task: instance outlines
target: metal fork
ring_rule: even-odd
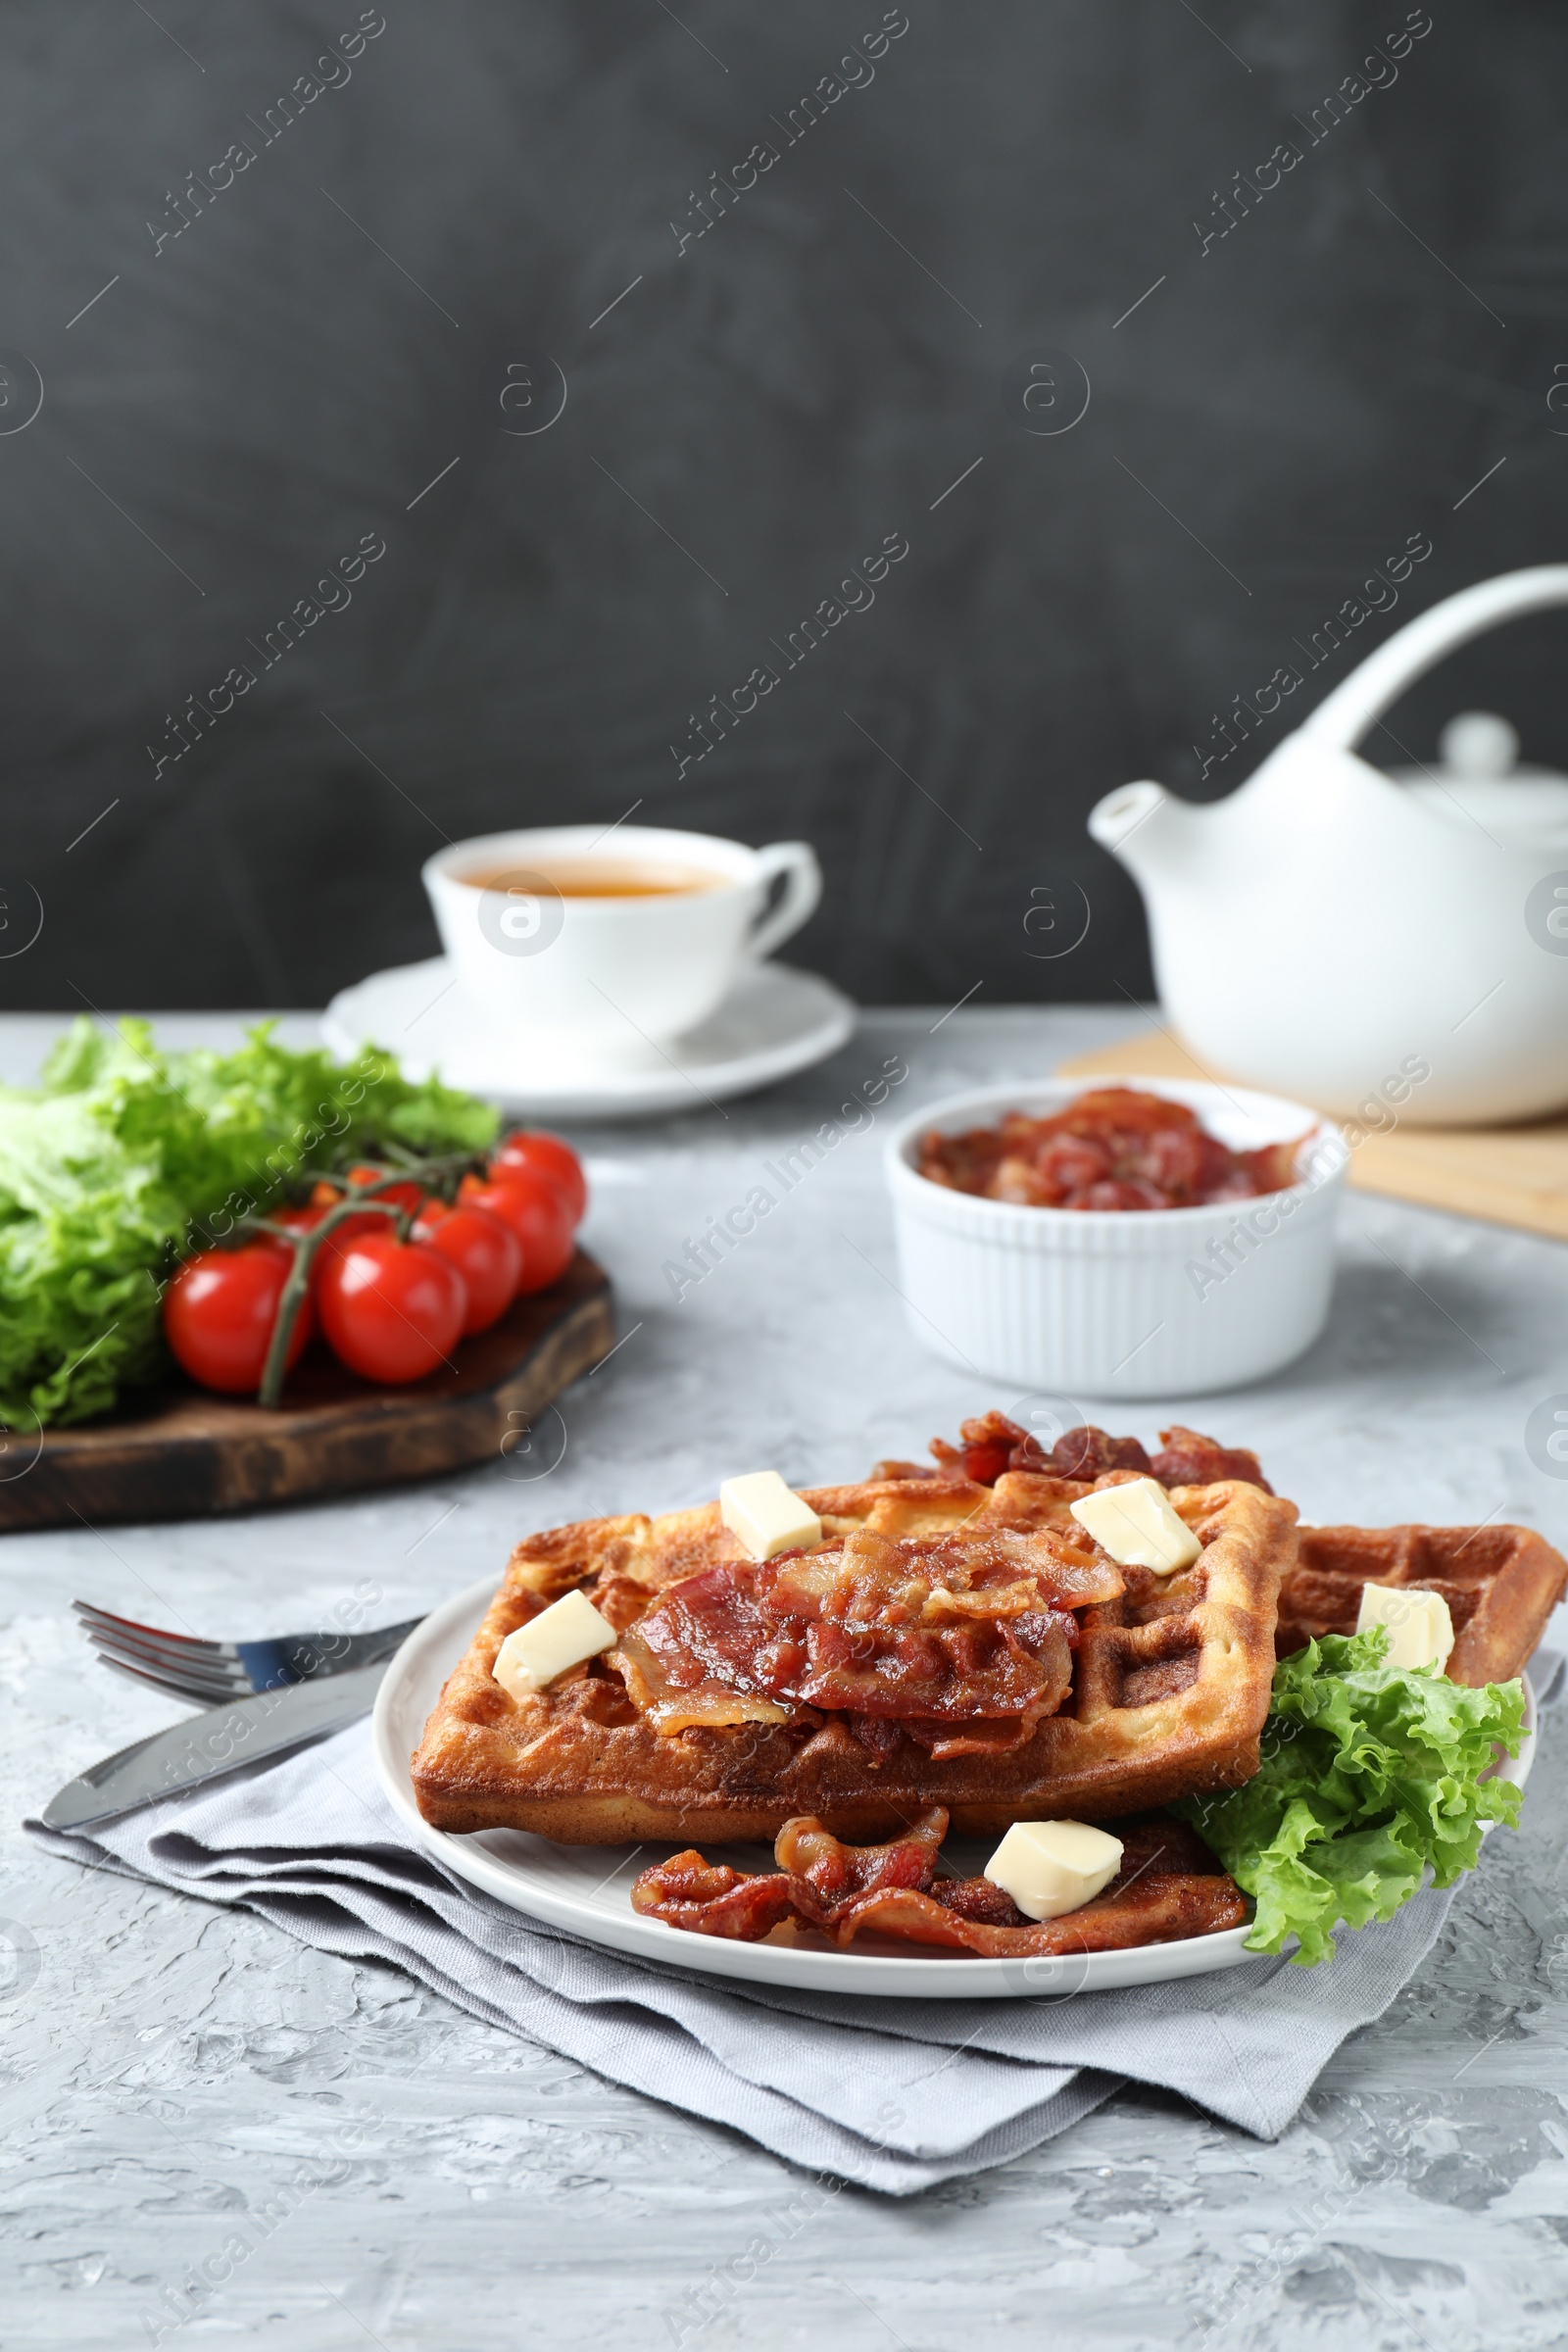
[[[78,1599],[72,1603],[102,1663],[121,1673],[204,1705],[216,1705],[303,1681],[323,1678],[388,1659],[422,1617],[355,1634],[329,1629],[240,1642],[201,1639],[141,1625]]]

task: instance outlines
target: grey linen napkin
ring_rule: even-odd
[[[897,2196],[1004,2162],[1067,2129],[1129,2080],[1168,2088],[1263,2139],[1281,2132],[1343,2039],[1381,2015],[1435,1942],[1452,1895],[1422,1892],[1388,1923],[1339,1935],[1337,1959],[1310,1972],[1268,1957],[1205,1977],[1104,1992],[926,2002],[756,1987],[609,1951],[529,1920],[453,1877],[411,1841],[375,1781],[368,1724],[360,1723],[301,1753],[107,1824],[92,1838],[24,1825],[52,1852],[206,1899],[252,1908],[309,1945],[400,1968],[472,2014],[562,2052],[613,2081],[742,2132],[790,2162]]]

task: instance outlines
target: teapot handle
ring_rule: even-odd
[[[1321,747],[1348,751],[1420,676],[1455,648],[1504,620],[1568,601],[1568,564],[1532,567],[1494,577],[1453,595],[1412,620],[1375,652],[1317,707],[1298,730],[1298,739]]]

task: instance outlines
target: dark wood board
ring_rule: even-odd
[[[76,1524],[204,1517],[416,1480],[499,1455],[503,1444],[614,1347],[613,1305],[609,1277],[581,1250],[561,1280],[548,1291],[519,1300],[499,1323],[457,1348],[453,1369],[402,1388],[375,1388],[347,1371],[318,1346],[306,1352],[275,1413],[179,1382],[138,1397],[136,1408],[82,1427],[46,1431],[32,1467],[0,1486],[0,1533]]]

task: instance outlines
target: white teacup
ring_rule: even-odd
[[[447,955],[471,1005],[495,1026],[535,1031],[540,1045],[620,1054],[693,1029],[717,1007],[745,963],[767,956],[806,922],[821,899],[821,873],[814,851],[802,841],[760,848],[695,832],[624,826],[565,826],[502,832],[454,844],[428,858],[421,872]],[[781,875],[785,884],[777,906],[766,906],[771,885]]]

